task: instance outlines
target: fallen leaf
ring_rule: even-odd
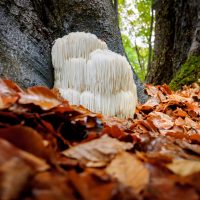
[[[106,165],[116,154],[125,150],[130,150],[133,146],[133,144],[129,143],[121,142],[114,138],[112,138],[106,135],[103,135],[102,137],[76,146],[66,150],[61,153],[68,157],[74,158],[86,164],[86,166],[91,167],[101,167]]]
[[[19,199],[20,195],[20,194],[24,189],[31,175],[33,175],[33,171],[28,164],[21,159],[22,158],[13,157],[2,165],[0,167],[0,199],[4,200],[8,200]]]
[[[13,144],[17,147],[23,150],[31,153],[39,157],[46,158],[44,159],[49,159],[50,157],[50,153],[49,149],[46,148],[43,142],[43,139],[41,135],[36,131],[29,127],[18,125],[20,126],[13,126],[6,128],[4,128],[0,129],[0,138],[6,139],[8,141]]]
[[[16,84],[9,80],[6,80],[0,79],[0,109],[4,109],[9,107],[13,104],[18,100],[19,96],[17,92],[23,91],[16,85]]]
[[[138,104],[133,119],[120,119],[116,117],[107,117],[90,111],[82,106],[71,105],[60,97],[56,89],[52,91],[43,87],[33,87],[24,91],[11,81],[7,80],[0,80],[0,199],[15,199],[40,200],[63,200],[67,199],[72,200],[80,199],[99,200],[121,199],[126,200],[140,200],[144,199],[155,200],[198,200],[200,189],[199,182],[200,172],[198,168],[200,160],[200,109],[199,105],[200,97],[199,86],[193,84],[175,92],[171,91],[167,85],[157,86],[147,85],[147,93],[151,96],[145,104]],[[185,168],[190,171],[188,176],[179,175]],[[187,162],[180,166],[173,160],[183,160]],[[178,172],[174,172],[165,165],[172,165]],[[110,176],[106,171],[110,167],[112,172]],[[125,150],[131,150],[128,154]],[[45,151],[50,148],[50,152]]]
[[[181,176],[186,176],[190,175],[194,173],[200,172],[200,161],[193,160],[179,159],[181,160],[176,159],[172,161],[172,163],[167,164],[166,167],[176,174],[180,175]]]
[[[28,88],[27,91],[23,92],[20,93],[20,97],[19,102],[21,104],[34,104],[41,107],[44,110],[48,110],[53,108],[61,104],[63,102],[59,100],[53,92],[51,92],[51,90],[45,87],[37,86],[33,86],[35,87]]]
[[[157,96],[157,95],[159,91],[160,90],[156,87],[155,87],[151,84],[146,84],[145,87],[145,91],[146,91],[148,95],[154,97],[152,96]]]
[[[167,84],[162,84],[164,85],[160,85],[156,86],[160,89],[161,92],[162,90],[163,94],[167,95],[171,95],[173,93],[170,88]]]
[[[77,191],[79,195],[79,199],[92,200],[109,200],[113,199],[128,200],[138,200],[138,199],[134,193],[130,188],[125,186],[119,182],[115,179],[112,179],[109,175],[104,172],[88,172],[89,170],[86,171],[80,174],[74,171],[71,171],[68,173],[69,175],[70,182],[73,187]]]
[[[152,152],[160,154],[168,157],[172,159],[177,159],[200,160],[200,157],[194,154],[190,154],[187,152],[177,144],[176,143],[176,139],[172,137],[161,136],[163,137],[158,137],[153,140],[149,143],[147,147],[147,151],[148,153],[152,153]]]
[[[175,94],[173,94],[169,96],[169,103],[170,101],[175,102],[175,100],[178,104],[181,103],[187,103],[187,102],[191,103],[193,100],[191,98],[182,96],[177,93]]]
[[[137,157],[126,152],[122,152],[115,157],[107,167],[106,170],[107,173],[116,178],[121,182],[127,186],[134,188],[135,193],[139,194],[145,187],[148,184],[149,180],[149,173],[147,169],[146,169],[144,165]]]
[[[18,157],[25,161],[27,163],[35,170],[38,171],[43,171],[49,169],[50,166],[46,163],[46,161],[31,154],[25,151],[23,151],[17,148],[7,141],[3,139],[0,139],[0,165],[4,164],[6,162],[14,157]]]
[[[74,190],[68,183],[68,178],[66,173],[61,174],[57,172],[58,173],[52,172],[42,172],[42,173],[35,174],[37,175],[33,178],[32,185],[32,195],[34,200],[77,200],[75,191]]]
[[[199,102],[193,102],[191,103],[187,103],[187,109],[190,116],[194,116],[195,117],[200,116],[200,109]]]
[[[141,106],[141,110],[144,111],[152,110],[155,106],[159,105],[160,101],[157,97],[153,97],[149,99],[146,103]]]
[[[167,115],[161,112],[153,112],[148,115],[148,120],[151,120],[155,126],[156,127],[159,129],[170,129],[174,124],[173,119]]]
[[[200,145],[196,144],[191,144],[183,140],[176,140],[176,143],[181,147],[184,149],[188,150],[200,155]]]
[[[175,120],[174,124],[178,126],[182,126],[182,128],[185,124],[185,120],[180,117],[179,117]]]
[[[171,173],[167,170],[158,166],[148,164],[148,165],[145,166],[149,169],[150,173],[150,181],[144,194],[143,199],[158,200],[199,200],[199,196],[198,191],[197,191],[192,187],[186,183],[185,185],[184,183],[180,184],[179,181],[180,177],[176,175],[171,175]]]
[[[20,124],[21,122],[20,118],[18,116],[11,112],[5,111],[0,111],[0,115],[1,123],[6,125],[5,126],[5,127],[9,125],[13,125]]]
[[[188,116],[187,112],[186,112],[183,110],[179,108],[178,108],[173,112],[175,116],[180,117],[184,117]]]
[[[192,118],[186,117],[185,120],[185,125],[188,129],[192,129],[190,128],[195,129],[195,132],[199,134],[200,134],[200,124],[191,119]]]

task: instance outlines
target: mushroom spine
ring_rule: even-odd
[[[80,104],[95,112],[100,112],[105,115],[112,116],[118,116],[124,118],[133,117],[137,101],[137,97],[136,86],[132,77],[132,72],[131,67],[125,57],[108,50],[106,43],[100,40],[94,35],[90,33],[76,32],[65,36],[56,40],[52,48],[52,61],[54,68],[54,77],[55,75],[54,87],[58,88],[62,97],[67,99],[71,104]]]

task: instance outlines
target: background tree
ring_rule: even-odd
[[[22,86],[27,87],[33,85],[45,85],[51,87],[53,86],[53,69],[51,63],[51,54],[50,54],[53,41],[57,38],[74,31],[81,31],[90,32],[96,35],[107,43],[110,49],[123,55],[124,54],[124,50],[121,39],[120,31],[117,22],[117,17],[114,10],[114,6],[111,0],[58,0],[0,0],[0,15],[1,19],[0,26],[0,75],[14,80]],[[141,101],[146,97],[143,91],[143,86],[137,76],[133,73],[138,89],[138,94]]]
[[[200,11],[200,0],[164,0],[160,1],[156,0],[154,6],[156,14],[155,37],[154,55],[152,64],[148,71],[147,82],[156,84],[169,83],[174,90],[185,84],[189,84],[197,80],[200,76],[200,19],[199,15]]]
[[[153,32],[154,34],[154,13],[152,7],[152,0],[119,0],[119,23],[122,33],[122,39],[125,49],[127,55],[135,71],[138,75],[143,82],[147,72],[148,67],[152,60]]]

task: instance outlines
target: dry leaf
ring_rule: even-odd
[[[199,200],[199,196],[198,191],[197,191],[187,183],[180,183],[180,179],[183,178],[176,175],[173,175],[167,170],[158,166],[153,165],[149,164],[147,166],[150,172],[150,183],[148,184],[145,197],[143,197],[143,199],[154,200]]]
[[[167,115],[161,112],[153,112],[149,114],[148,120],[151,120],[153,122],[154,126],[158,128],[159,129],[170,129],[174,124],[173,119]]]
[[[191,144],[183,140],[176,140],[176,143],[181,147],[184,149],[191,151],[197,154],[199,154],[200,157],[200,145],[196,144]]]
[[[158,98],[157,97],[153,97],[149,99],[146,103],[141,106],[141,110],[145,111],[143,110],[149,110],[154,109],[152,108],[158,105],[159,105],[160,102]]]
[[[147,93],[152,97],[143,105],[138,105],[136,111],[134,119],[119,119],[115,117],[106,117],[92,112],[81,106],[72,106],[66,101],[59,97],[58,92],[42,87],[32,87],[23,92],[14,82],[7,80],[0,80],[0,199],[17,199],[41,200],[68,199],[72,200],[79,199],[98,200],[119,199],[134,200],[138,199],[169,200],[174,199],[178,200],[199,199],[200,188],[198,178],[200,174],[199,166],[200,158],[200,127],[199,86],[188,86],[177,92],[172,92],[167,85],[157,86],[147,85]],[[132,148],[134,144],[138,153],[133,152],[127,153],[124,151]],[[30,183],[26,184],[28,178],[32,172],[34,176],[29,179]],[[72,146],[74,146],[61,154],[60,152]],[[51,152],[45,152],[51,146]],[[109,165],[106,169],[109,173],[105,172],[105,165]],[[48,166],[47,162],[54,164]],[[86,165],[80,165],[82,161]],[[81,172],[76,170],[81,168]],[[97,169],[93,167],[101,167]],[[27,185],[29,186],[26,192]]]
[[[78,145],[62,152],[64,155],[69,157],[74,158],[82,162],[86,163],[87,166],[92,167],[100,167],[104,166],[112,159],[114,155],[125,150],[131,149],[134,145],[130,143],[121,142],[114,138],[112,138],[106,135],[104,135],[100,138],[96,139],[89,142]]]
[[[157,96],[157,95],[159,91],[159,89],[158,88],[153,86],[154,85],[148,84],[146,84],[145,87],[145,91],[146,91],[148,95],[154,97],[152,96]]]
[[[20,96],[16,93],[22,90],[16,85],[16,84],[9,80],[4,80],[0,79],[0,109],[4,109],[9,107],[16,102],[19,97]]]
[[[77,198],[75,194],[75,192],[72,187],[68,185],[68,176],[67,178],[66,174],[62,174],[49,171],[50,172],[44,172],[36,174],[36,176],[34,176],[32,183],[33,187],[32,190],[32,194],[33,198],[30,199],[33,200],[31,199],[37,200],[77,200]]]
[[[33,171],[28,164],[24,162],[21,158],[13,157],[13,158],[9,160],[2,165],[0,167],[0,199],[4,200],[8,200],[19,199],[20,193],[22,192],[26,185],[30,176],[33,174]]]
[[[125,185],[128,186],[132,187],[136,193],[140,193],[145,187],[148,184],[149,180],[149,174],[148,170],[144,167],[144,165],[137,157],[130,154],[126,152],[122,152],[115,157],[107,167],[106,170],[107,173],[116,178]]]
[[[180,117],[186,117],[188,115],[187,112],[186,112],[183,110],[179,108],[178,108],[173,112],[175,116]]]
[[[19,103],[22,104],[34,104],[41,107],[44,110],[48,110],[53,108],[61,104],[62,103],[56,96],[52,91],[47,88],[39,86],[33,86],[35,87],[28,88],[26,92],[21,92],[20,95]]]
[[[169,164],[166,165],[168,169],[169,169],[174,172],[174,173],[179,175],[182,176],[186,176],[190,175],[194,173],[200,172],[200,161],[193,160],[179,159],[181,160],[175,159],[177,160],[173,160],[173,162]]]
[[[41,157],[47,159],[50,157],[50,152],[47,151],[49,150],[45,147],[42,136],[36,131],[33,129],[29,127],[23,126],[19,125],[21,126],[13,126],[6,128],[4,128],[0,129],[0,138],[2,138],[8,141],[13,144],[17,147],[23,150],[33,154],[39,157]]]
[[[14,157],[18,157],[20,158],[29,164],[34,170],[39,171],[43,171],[49,169],[50,166],[46,163],[46,161],[35,156],[25,151],[23,151],[17,148],[10,143],[5,140],[1,139],[0,140],[0,165],[3,164]]]

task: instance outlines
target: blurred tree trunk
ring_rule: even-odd
[[[198,57],[200,56],[200,23],[200,0],[155,0],[155,4],[154,6],[156,13],[155,37],[155,41],[153,61],[149,70],[146,81],[155,84],[170,83],[171,80],[177,76],[177,72],[186,61],[190,56],[194,55]],[[195,60],[196,63],[196,57]]]
[[[121,36],[117,21],[117,17],[111,0],[30,0],[1,0],[0,5],[0,76],[12,79],[22,86],[27,87],[34,85],[45,85],[51,87],[53,86],[53,69],[51,63],[51,49],[53,41],[57,38],[75,31],[81,31],[90,32],[96,35],[107,43],[109,48],[114,51],[123,55],[124,55],[124,49],[122,43]],[[134,78],[138,87],[139,96],[141,100],[145,98],[143,86],[134,73],[133,74]]]

